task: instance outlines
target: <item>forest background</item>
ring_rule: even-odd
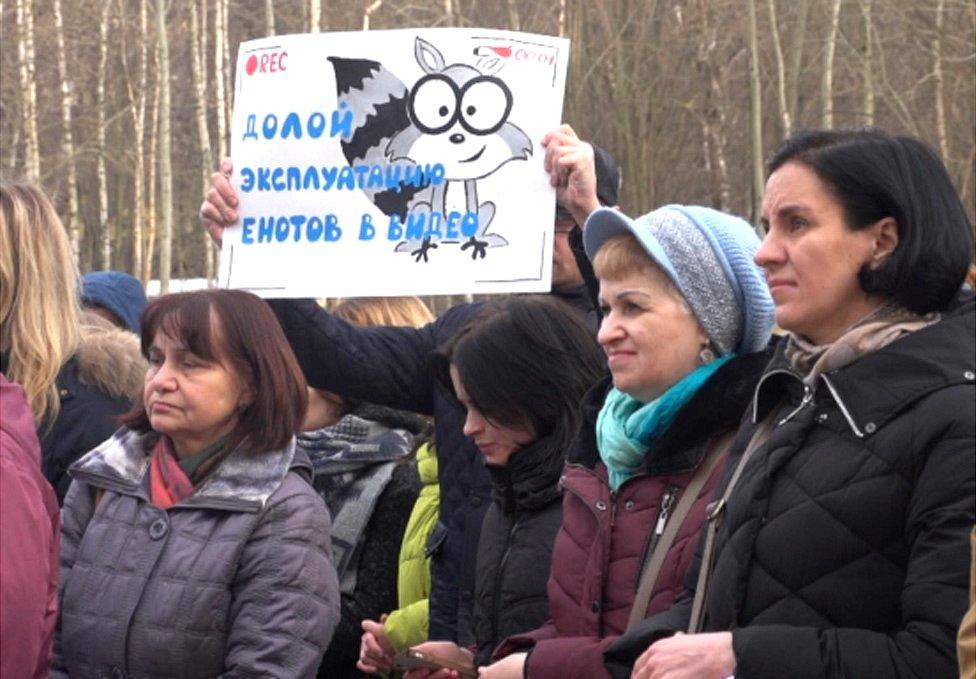
[[[638,215],[668,201],[705,204],[745,216],[755,224],[763,186],[763,161],[785,135],[804,127],[873,126],[922,138],[942,156],[971,218],[976,211],[976,0],[324,0],[0,0],[0,174],[38,182],[52,195],[73,244],[80,268],[129,270],[144,281],[158,277],[165,291],[171,278],[214,277],[214,248],[198,223],[197,211],[217,160],[228,153],[236,50],[242,41],[271,34],[443,26],[503,28],[569,37],[572,45],[564,118],[585,138],[606,147],[620,163],[623,179],[621,209]]]

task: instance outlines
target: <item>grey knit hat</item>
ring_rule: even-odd
[[[764,348],[769,341],[774,321],[774,305],[763,274],[753,260],[760,242],[753,228],[742,219],[713,209],[697,206],[667,205],[634,220],[615,210],[602,208],[591,214],[586,223],[583,235],[586,253],[591,259],[607,240],[622,233],[633,234],[651,258],[671,279],[684,297],[710,340],[721,355],[733,352],[740,354],[756,352]]]

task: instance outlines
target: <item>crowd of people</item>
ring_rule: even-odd
[[[146,298],[138,281],[118,271],[78,275],[64,229],[49,199],[38,187],[11,181],[0,184],[0,341],[2,410],[0,672],[5,677],[241,677],[576,678],[976,677],[976,571],[976,333],[972,225],[940,159],[922,142],[872,129],[800,132],[783,141],[768,163],[760,233],[741,218],[704,206],[669,204],[634,219],[619,210],[620,173],[610,155],[564,125],[539,140],[556,198],[551,295],[515,295],[456,306],[434,318],[417,298],[347,299],[328,310],[314,300],[261,299],[247,292],[216,289]],[[217,243],[238,217],[230,160],[224,160],[200,209],[201,222]]]

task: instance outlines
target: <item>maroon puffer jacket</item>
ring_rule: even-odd
[[[611,493],[607,472],[596,449],[595,420],[610,385],[609,379],[593,388],[583,400],[584,424],[570,451],[561,482],[564,488],[563,523],[555,541],[548,590],[551,620],[533,632],[506,638],[493,655],[496,660],[514,652],[531,650],[526,666],[528,679],[551,677],[589,679],[609,676],[603,664],[603,650],[624,631],[638,585],[640,566],[649,560],[655,538],[666,522],[667,514],[689,482],[712,441],[736,428],[769,354],[763,353],[736,358],[720,368],[689,402],[659,442],[643,470]],[[648,605],[647,615],[667,609],[682,590],[684,577],[695,551],[706,508],[722,471],[720,462],[704,486],[669,551]]]

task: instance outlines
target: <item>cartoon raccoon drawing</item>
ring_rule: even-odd
[[[368,192],[371,201],[388,216],[397,215],[402,221],[411,215],[448,214],[451,210],[449,193],[463,191],[463,211],[477,216],[477,227],[461,246],[462,251],[470,248],[472,259],[485,258],[487,249],[509,244],[503,236],[488,231],[495,214],[495,205],[492,201],[479,202],[477,181],[492,174],[510,160],[525,160],[533,152],[530,138],[508,119],[514,100],[505,82],[466,64],[446,64],[442,54],[429,42],[416,38],[414,55],[424,74],[409,91],[394,75],[376,61],[329,58],[335,67],[340,108],[349,107],[355,119],[351,135],[341,143],[348,162],[399,163],[411,168],[439,163],[444,169],[443,181],[435,184],[428,181],[421,185],[401,183],[397,188]],[[399,243],[395,250],[413,254],[417,261],[428,261],[429,251],[438,245],[428,237]],[[440,243],[457,243],[461,240],[443,239]]]

